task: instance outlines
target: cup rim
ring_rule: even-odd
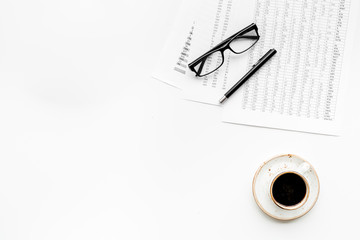
[[[285,210],[295,210],[303,206],[307,201],[309,197],[310,188],[307,179],[300,173],[296,171],[290,171],[292,170],[288,171],[284,171],[275,176],[270,185],[270,195],[273,202],[279,207]],[[280,203],[274,198],[273,193],[273,186],[275,182],[279,177],[288,173],[292,173],[295,174],[300,177],[304,182],[306,187],[306,191],[305,195],[302,200],[298,203],[294,205],[288,206]]]

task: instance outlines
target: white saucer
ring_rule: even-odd
[[[310,211],[317,201],[320,189],[319,180],[315,170],[311,164],[296,155],[289,154],[278,156],[264,163],[256,172],[253,181],[253,195],[257,204],[263,212],[272,217],[279,220],[290,220],[298,218]],[[311,167],[304,175],[309,185],[310,190],[308,199],[303,206],[294,210],[286,210],[281,208],[274,203],[270,195],[270,185],[273,178],[283,171],[294,171],[300,167],[302,163],[308,163]]]

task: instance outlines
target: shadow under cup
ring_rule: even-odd
[[[276,205],[283,209],[288,210],[294,210],[299,208],[305,204],[309,195],[309,186],[307,180],[303,176],[296,172],[283,172],[275,177],[271,184],[270,189],[270,194],[273,201]]]

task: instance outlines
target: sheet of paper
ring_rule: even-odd
[[[176,22],[161,56],[157,68],[153,74],[154,77],[176,87],[182,89],[186,99],[212,104],[218,104],[218,101],[228,88],[238,80],[245,72],[247,65],[248,54],[243,54],[237,55],[227,51],[225,55],[225,61],[222,67],[213,74],[202,78],[197,78],[187,67],[188,63],[195,59],[232,34],[251,24],[253,20],[255,1],[215,0],[200,0],[198,1],[184,1],[183,7],[180,11]]]
[[[287,0],[256,0],[254,20],[260,29],[261,39],[255,48],[250,51],[248,66],[263,55],[269,48],[276,48],[278,52],[272,60],[255,75],[225,104],[223,120],[227,122],[294,130],[335,135],[339,134],[339,128],[341,113],[340,104],[342,96],[342,86],[341,73],[348,27],[348,21],[350,13],[350,0],[301,0],[297,1]]]

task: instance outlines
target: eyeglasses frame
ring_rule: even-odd
[[[258,29],[257,24],[253,23],[227,38],[205,53],[190,63],[188,65],[189,69],[195,73],[197,78],[198,77],[203,77],[208,75],[214,72],[220,68],[223,65],[224,61],[224,52],[228,49],[234,53],[237,54],[241,54],[247,51],[251,48],[259,41],[260,37],[259,32],[258,34]],[[220,52],[222,56],[222,63],[215,69],[205,74],[201,74],[201,72],[203,68],[207,58],[208,57],[212,54],[219,51],[221,51]],[[231,42],[235,39],[239,38],[239,37],[252,39],[256,39],[256,41],[248,48],[243,51],[239,52],[234,51],[230,46]],[[255,29],[256,35],[257,36],[242,36],[245,34]],[[195,68],[198,64],[202,64],[201,65],[197,71]]]

